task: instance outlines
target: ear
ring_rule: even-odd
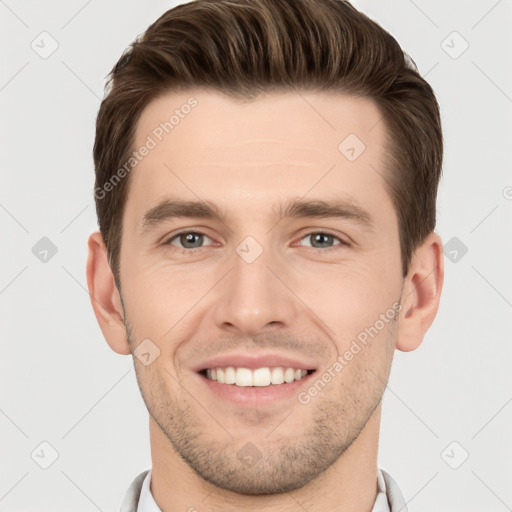
[[[89,236],[88,245],[87,280],[92,306],[99,325],[108,344],[117,353],[126,355],[131,353],[124,322],[124,315],[120,295],[115,282],[114,276],[108,262],[107,251],[100,232],[94,232]]]
[[[439,235],[432,232],[419,247],[415,250],[409,271],[404,281],[401,302],[403,307],[400,313],[396,348],[407,353],[418,348],[437,314],[444,277],[444,262],[442,241]]]

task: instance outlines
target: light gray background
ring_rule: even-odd
[[[105,76],[129,43],[163,12],[178,3],[169,1],[84,0],[35,2],[0,1],[1,39],[0,91],[2,152],[2,186],[0,190],[1,255],[0,298],[2,336],[0,420],[1,438],[0,511],[116,511],[132,478],[151,465],[146,411],[137,386],[131,358],[119,356],[108,348],[94,317],[86,287],[86,240],[97,225],[94,208],[92,151],[95,117],[101,100]],[[512,449],[511,316],[512,309],[510,216],[512,208],[511,139],[512,79],[511,0],[456,1],[362,0],[353,3],[393,33],[435,89],[442,108],[446,149],[443,178],[439,192],[438,229],[445,243],[464,244],[469,251],[453,262],[446,256],[446,277],[439,315],[420,348],[410,353],[397,352],[383,407],[379,462],[398,482],[411,511],[504,511],[512,508]],[[59,251],[44,264],[31,250],[43,236],[54,242]],[[49,50],[51,42],[40,33],[46,30],[58,43],[58,49],[45,60],[31,48],[32,41]],[[60,456],[47,470],[37,465],[50,461],[51,451],[40,442],[48,442]],[[457,469],[459,465],[467,451],[469,458]],[[459,57],[465,41],[470,45]]]

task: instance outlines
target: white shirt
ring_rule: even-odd
[[[150,489],[151,471],[149,471],[144,480],[141,491],[139,504],[138,502],[137,512],[162,512],[156,503],[153,497]],[[380,469],[378,469],[377,477],[378,487],[378,493],[373,507],[371,512],[390,512],[390,510],[386,493],[386,485]]]

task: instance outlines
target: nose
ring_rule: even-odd
[[[269,250],[264,250],[260,256],[253,261],[244,257],[242,252],[234,254],[232,260],[233,265],[231,270],[222,281],[222,285],[217,289],[214,305],[214,320],[218,328],[236,335],[254,336],[263,332],[290,327],[299,312],[300,303],[290,288],[289,282],[293,279],[285,270],[286,266],[276,258],[269,254]]]

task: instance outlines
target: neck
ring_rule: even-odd
[[[150,417],[150,435],[152,462],[151,492],[159,507],[165,512],[185,511],[218,512],[233,512],[242,509],[248,511],[283,512],[295,511],[299,508],[313,512],[329,510],[348,512],[371,512],[377,495],[377,458],[381,408],[380,403],[359,435],[349,448],[329,468],[316,478],[297,490],[280,494],[266,495],[243,495],[222,489],[206,481],[191,469],[175,450],[158,425]]]

